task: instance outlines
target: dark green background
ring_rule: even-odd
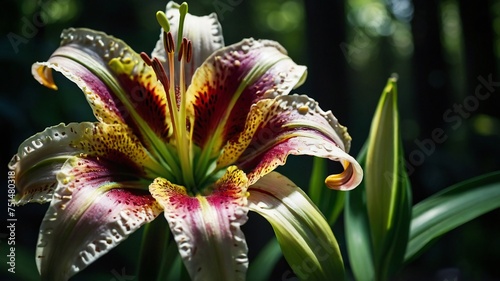
[[[399,101],[403,139],[415,203],[453,183],[500,168],[500,86],[494,86],[489,97],[474,104],[475,89],[480,83],[479,76],[499,82],[500,30],[500,1],[354,1],[343,1],[259,0],[188,1],[191,14],[201,15],[216,11],[223,27],[226,44],[235,43],[245,37],[273,39],[282,43],[296,63],[308,65],[308,81],[295,92],[307,94],[319,101],[322,109],[331,109],[343,125],[347,126],[353,139],[352,155],[356,155],[368,134],[371,118],[380,94],[391,73],[399,74]],[[61,90],[55,92],[42,87],[32,78],[30,67],[33,62],[46,60],[57,47],[61,30],[67,27],[86,27],[104,31],[124,40],[136,51],[150,52],[156,43],[159,30],[153,13],[164,9],[166,2],[127,0],[118,1],[48,0],[43,1],[21,0],[2,1],[0,16],[0,121],[3,140],[0,158],[5,176],[3,182],[7,182],[7,164],[23,140],[49,126],[64,122],[94,120],[81,91],[61,76],[55,78]],[[397,280],[500,280],[500,223],[500,211],[496,210],[451,232],[435,244],[421,257],[410,264],[398,275]],[[37,231],[47,205],[30,205],[16,208],[16,275],[6,273],[6,229],[1,229],[1,280],[37,280],[34,258]],[[140,235],[134,236],[76,276],[73,280],[119,280],[119,274],[133,275]],[[260,246],[271,234],[270,226],[264,221],[251,213],[250,222],[243,227],[248,239],[251,259]],[[309,175],[304,173],[304,166],[310,166],[311,158],[291,157],[288,165],[279,170],[305,188]],[[272,280],[292,279],[284,262],[279,263]],[[335,229],[340,245],[344,246],[342,224],[340,220]],[[432,141],[434,130],[442,131],[442,136]],[[0,211],[6,217],[7,204],[5,199],[4,211]],[[425,150],[419,144],[433,145]],[[2,196],[8,195],[5,188]]]

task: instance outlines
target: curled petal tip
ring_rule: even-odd
[[[347,164],[344,169],[344,171],[338,174],[331,175],[326,178],[325,181],[326,186],[331,189],[338,190],[348,190],[352,189],[356,187],[357,186],[351,183],[351,182],[354,175],[354,171],[353,166],[348,161]]]
[[[57,90],[58,88],[54,82],[51,69],[46,67],[45,65],[34,64],[32,69],[32,73],[40,84],[54,90]]]

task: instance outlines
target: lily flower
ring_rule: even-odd
[[[51,203],[41,224],[36,253],[36,263],[43,280],[66,280],[109,251],[136,230],[164,214],[185,266],[193,280],[244,280],[248,264],[247,245],[240,226],[246,222],[249,209],[263,215],[272,225],[287,259],[293,260],[294,253],[307,253],[313,259],[316,254],[312,246],[320,237],[324,246],[336,243],[324,218],[303,192],[288,179],[272,170],[284,164],[288,155],[310,155],[338,161],[345,167],[343,173],[330,175],[324,182],[332,189],[349,190],[358,185],[362,177],[362,167],[348,154],[351,138],[330,111],[323,111],[314,100],[304,95],[289,95],[290,91],[302,84],[306,75],[306,67],[295,64],[287,55],[284,48],[274,41],[249,39],[225,47],[221,27],[214,14],[197,18],[187,12],[187,5],[169,2],[165,13],[158,11],[157,18],[162,28],[160,39],[151,56],[136,53],[121,40],[94,30],[73,28],[62,31],[61,44],[46,62],[35,63],[32,68],[33,76],[44,86],[55,89],[52,70],[62,73],[83,91],[98,121],[55,125],[25,140],[9,164],[10,169],[15,171],[18,193],[14,202],[20,205],[33,202]],[[321,266],[326,258],[315,258],[314,262]]]

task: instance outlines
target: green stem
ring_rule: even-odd
[[[149,280],[153,281],[158,280],[162,273],[162,270],[165,266],[165,259],[170,258],[166,255],[170,243],[169,239],[170,235],[170,230],[166,220],[162,217],[158,217],[153,221],[145,226],[141,248],[141,250],[138,267],[138,280]]]

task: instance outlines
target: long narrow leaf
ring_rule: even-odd
[[[249,188],[249,209],[263,216],[271,225],[276,235],[277,240],[280,245],[283,255],[294,272],[300,280],[343,280],[345,274],[340,248],[334,235],[324,216],[309,198],[305,192],[288,179],[274,171],[262,178]]]
[[[370,132],[362,159],[357,159],[364,168],[365,177],[361,185],[357,189],[350,192],[346,204],[346,237],[352,270],[357,280],[386,280],[399,269],[402,265],[408,239],[411,214],[411,188],[404,166],[403,149],[401,143],[399,127],[399,118],[397,102],[397,78],[393,76],[388,81],[382,93],[372,121]]]
[[[383,255],[383,263],[379,271],[379,280],[384,280],[393,275],[400,270],[404,262],[404,257],[409,237],[409,231],[411,219],[412,205],[411,183],[405,170],[402,146],[400,146],[400,152],[399,156],[400,160],[399,164],[400,166],[393,177],[398,177],[391,180],[397,183],[396,184],[398,191],[395,196],[395,205],[393,217],[393,225],[391,229],[388,233],[385,239],[385,251]]]
[[[157,281],[168,280],[190,280],[189,274],[188,274],[186,269],[183,263],[176,243],[172,239],[166,249],[163,258],[163,262],[160,274]]]
[[[164,261],[165,257],[165,252],[168,246],[170,230],[166,221],[163,217],[159,217],[150,223],[146,225],[144,230],[138,267],[138,276],[139,280],[158,280],[162,270],[166,265]]]
[[[365,185],[364,181],[355,189],[347,192],[344,212],[345,226],[346,243],[350,266],[356,280],[361,281],[375,280],[375,273],[370,230],[368,216],[366,208]],[[360,165],[364,166],[366,159],[366,152],[367,144],[361,150],[357,158]]]
[[[397,101],[397,77],[393,76],[389,79],[380,99],[372,121],[368,143],[365,170],[366,200],[373,250],[376,280],[385,280],[401,267],[408,239],[409,227],[411,216],[411,192],[404,165],[404,155],[400,137],[398,108]]]
[[[310,180],[308,193],[310,198],[325,216],[330,226],[332,227],[340,213],[343,211],[345,196],[346,192],[340,191],[336,191],[326,188],[324,180],[328,175],[327,166],[327,160],[323,158],[315,157],[313,161],[313,166]]]
[[[405,261],[407,262],[415,258],[430,243],[445,233],[490,211],[500,207],[500,171],[496,171],[467,180],[451,186],[436,194],[420,202],[413,207],[413,217],[410,230],[410,238],[405,257]]]

